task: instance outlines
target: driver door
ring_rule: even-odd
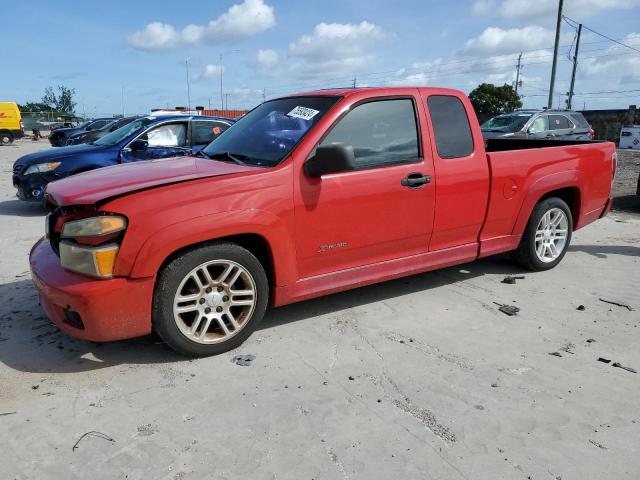
[[[432,160],[419,135],[418,111],[414,98],[409,96],[402,98],[381,98],[355,106],[336,123],[319,145],[340,143],[352,146],[355,154],[356,170],[324,175],[320,179],[301,175],[295,208],[295,236],[299,278],[305,278],[377,263],[427,252],[433,223],[435,189],[431,181],[433,174]],[[424,177],[424,183],[409,187],[404,180],[415,177]]]
[[[148,130],[139,136],[121,151],[121,157],[122,163],[173,157],[187,154],[191,151],[187,143],[187,121],[159,125]],[[147,142],[145,147],[143,142]]]

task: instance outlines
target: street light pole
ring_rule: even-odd
[[[552,108],[556,70],[557,60],[559,45],[561,22],[562,18],[563,0],[559,0],[556,29],[555,41],[551,75],[549,93],[548,99],[548,103],[547,107],[550,109]]]
[[[188,99],[188,111],[190,111],[190,92],[189,73],[189,60],[188,56],[185,60],[186,70],[187,93]]]
[[[221,106],[221,110],[224,110],[224,104],[223,83],[223,70],[222,59],[223,55],[221,52],[219,55],[220,81],[220,86]]]
[[[222,61],[223,59],[223,55],[224,55],[235,52],[239,52],[241,50],[237,49],[233,49],[226,52],[221,52],[219,55],[220,80],[220,89],[221,107],[224,111],[224,101],[223,78],[223,73],[224,69]]]

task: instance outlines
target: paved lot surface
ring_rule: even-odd
[[[640,370],[640,212],[618,212],[576,233],[569,253],[558,268],[544,273],[522,272],[503,258],[494,258],[352,291],[271,311],[259,330],[238,351],[216,357],[191,361],[178,357],[154,337],[102,345],[75,340],[59,332],[43,316],[29,278],[27,255],[30,247],[43,232],[42,212],[35,206],[15,201],[10,181],[11,162],[20,155],[47,145],[25,141],[0,149],[0,211],[2,266],[0,273],[0,473],[2,479],[441,479],[640,479],[640,375],[597,361],[600,356]],[[522,310],[512,318],[498,311],[494,302],[514,304]],[[229,361],[237,354],[255,354],[253,365],[241,367]],[[514,285],[500,283],[506,274],[525,275]],[[600,298],[631,306],[634,310],[604,302]]]

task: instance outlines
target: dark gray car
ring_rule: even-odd
[[[562,110],[519,110],[494,117],[482,124],[481,129],[484,138],[542,139],[553,140],[594,140],[594,132],[582,114],[576,111]]]

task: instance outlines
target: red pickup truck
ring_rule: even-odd
[[[528,269],[547,270],[558,264],[566,252],[573,231],[607,214],[616,161],[614,144],[606,142],[523,140],[488,140],[485,145],[473,108],[464,94],[455,90],[423,87],[339,89],[303,93],[267,101],[250,112],[196,155],[109,167],[53,182],[47,187],[47,235],[34,246],[30,255],[32,276],[47,315],[68,334],[94,341],[109,341],[145,335],[155,330],[173,349],[196,357],[220,353],[240,345],[255,329],[269,304],[275,307],[360,286],[466,262],[502,252],[514,251],[516,259]]]

